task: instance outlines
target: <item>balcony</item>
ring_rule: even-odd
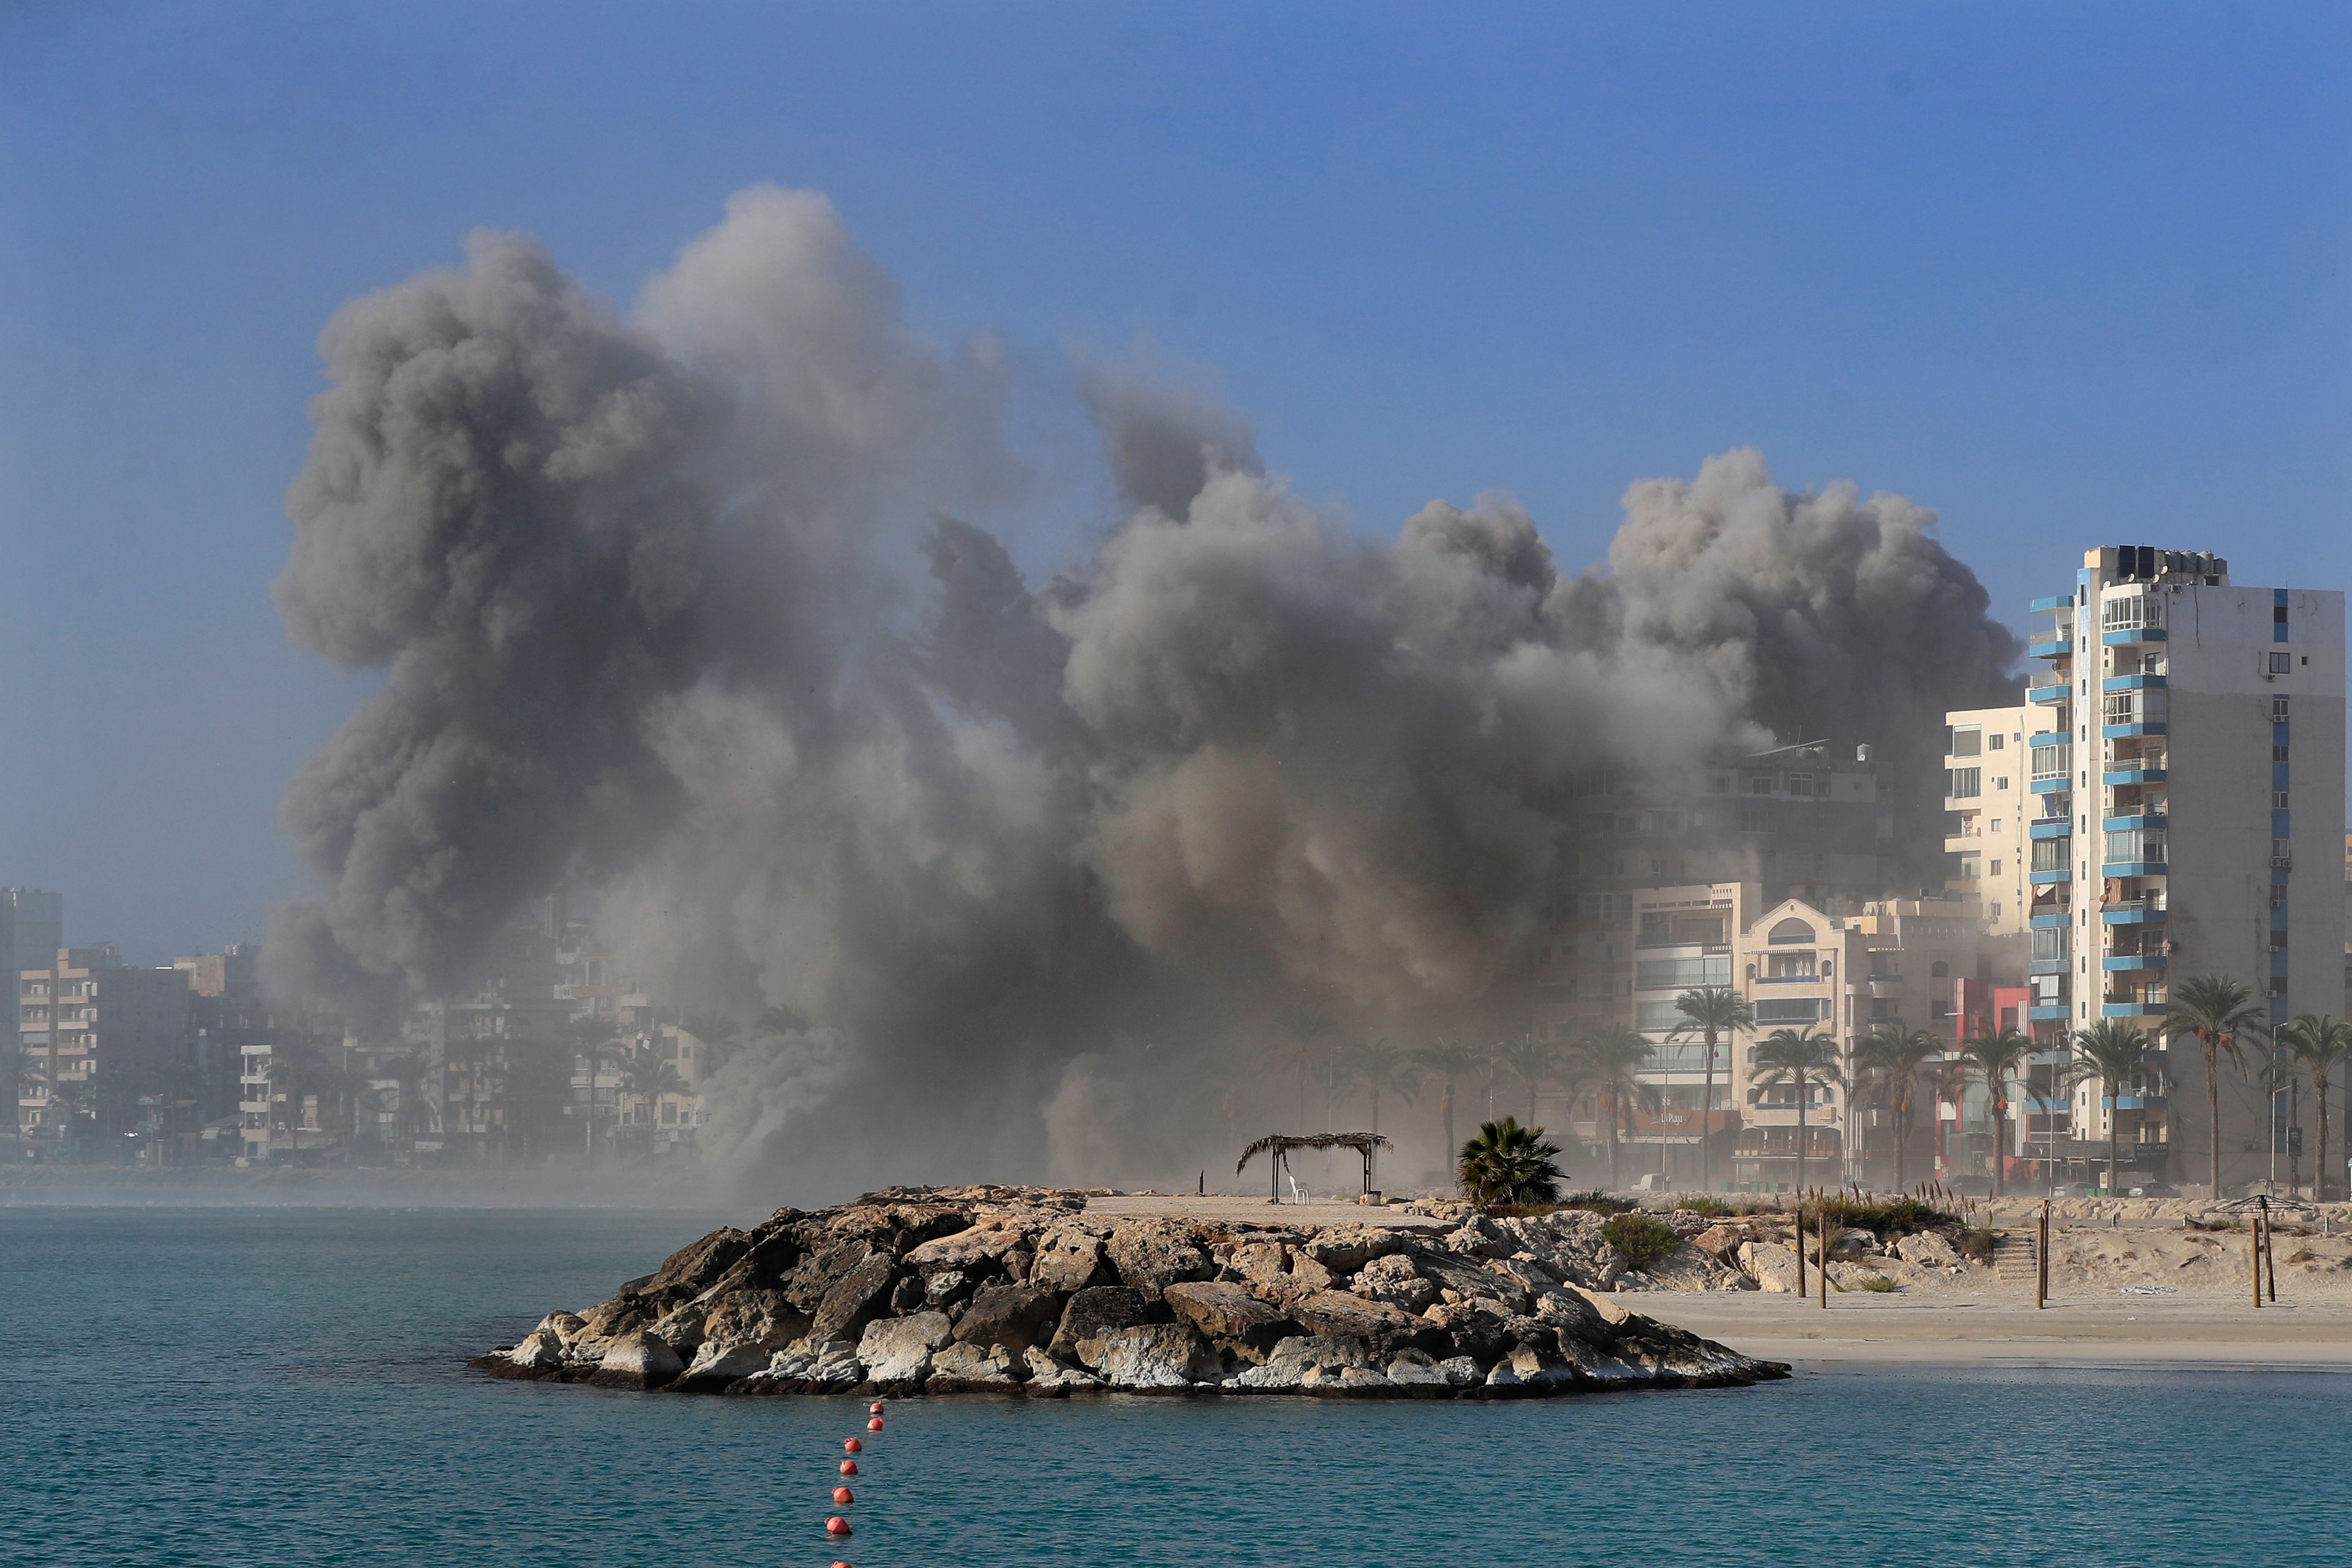
[[[2063,658],[2073,653],[2073,643],[2071,637],[2063,635],[2046,638],[2037,638],[2029,643],[2029,655],[2034,658]]]
[[[2071,785],[2071,774],[2061,774],[2033,777],[2029,784],[2030,793],[2040,795],[2067,793]]]
[[[2162,902],[2145,900],[2136,900],[2108,905],[2102,909],[2102,920],[2105,924],[2115,926],[2135,926],[2164,923],[2168,916]]]
[[[2162,955],[2150,953],[2108,955],[2102,960],[2102,968],[2108,972],[2145,972],[2160,971],[2165,967],[2166,960]]]
[[[2119,997],[2111,995],[2103,999],[2101,1016],[2109,1019],[2125,1019],[2145,1017],[2160,1017],[2164,1013],[2166,1005],[2163,1000],[2126,996]]]
[[[2076,606],[2076,599],[2073,594],[2035,598],[2029,606],[2030,613],[2062,613],[2071,615]]]
[[[2029,921],[2031,927],[2037,929],[2063,928],[2071,923],[2072,915],[2063,909],[2054,910],[2036,911],[2031,914]]]
[[[2063,683],[2042,687],[2030,688],[2026,693],[2026,700],[2029,704],[2041,705],[2062,702],[2067,700],[2071,689]]]
[[[2028,1017],[2031,1023],[2063,1022],[2069,1018],[2071,1011],[2070,1005],[2064,1003],[2029,1005]]]
[[[2104,1099],[2105,1108],[2111,1111],[2160,1111],[2168,1109],[2168,1096],[2154,1094],[2126,1094]]]
[[[2168,875],[2168,861],[2126,861],[2123,862],[2105,862],[2102,866],[2102,876],[2106,879],[2118,879],[2142,877],[2162,877]]]
[[[2103,693],[2146,689],[2162,689],[2168,686],[2167,677],[2161,674],[2131,674],[2104,679],[2102,685]]]
[[[2147,737],[2167,736],[2168,731],[2167,722],[2159,721],[2106,724],[2102,727],[2102,737],[2109,741],[2126,740]]]
[[[2029,825],[2030,837],[2034,839],[2057,839],[2072,837],[2072,819],[2066,816],[2034,818]]]
[[[1826,977],[1818,973],[1789,973],[1758,976],[1754,984],[1764,985],[1810,985],[1822,983]]]
[[[2167,770],[2161,766],[2141,766],[2135,763],[2109,769],[2102,773],[2103,784],[2118,787],[2160,784],[2167,782]]]
[[[2163,831],[2167,826],[2167,817],[2160,812],[2143,812],[2138,814],[2112,816],[2103,819],[2103,827],[2108,830]]]
[[[2071,883],[2073,874],[2071,868],[2063,868],[2044,870],[2034,870],[2029,873],[2029,884],[2037,887],[2046,887]]]
[[[2122,627],[2102,631],[2101,641],[2104,646],[2117,647],[2168,641],[2167,630],[2158,625],[2154,626]]]
[[[2037,975],[2063,973],[2067,972],[2069,959],[2063,956],[2030,959],[2028,965],[2028,974]]]

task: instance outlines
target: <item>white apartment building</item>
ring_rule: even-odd
[[[1988,975],[1992,952],[2015,949],[2015,940],[1990,936],[1974,901],[1964,900],[1875,900],[1839,916],[1798,899],[1768,900],[1759,884],[1732,882],[1641,889],[1632,894],[1630,944],[1633,954],[1633,1026],[1653,1041],[1652,1057],[1639,1077],[1659,1093],[1660,1108],[1633,1114],[1632,1142],[1651,1158],[1635,1168],[1657,1168],[1682,1183],[1696,1178],[1701,1126],[1717,1141],[1713,1170],[1717,1182],[1784,1186],[1795,1176],[1796,1105],[1790,1089],[1759,1089],[1749,1064],[1755,1042],[1782,1028],[1831,1036],[1848,1065],[1859,1042],[1882,1026],[1952,1030],[1958,983]],[[1874,1109],[1856,1116],[1843,1091],[1821,1087],[1812,1094],[1806,1118],[1809,1179],[1835,1183],[1850,1154],[1876,1167],[1888,1162],[1893,1131]],[[1710,1115],[1702,1121],[1706,1064],[1702,1042],[1666,1038],[1682,1018],[1675,1001],[1685,989],[1727,984],[1751,1004],[1755,1030],[1718,1043]],[[1922,1174],[1933,1130],[1923,1103],[1912,1146]]]
[[[2024,743],[2033,709],[2023,706],[1953,711],[1947,713],[1946,809],[1951,814],[1945,847],[1951,858],[1946,883],[1949,896],[1979,902],[1988,932],[2020,937],[2027,931],[2031,904],[2029,823],[2036,799],[2029,791],[2029,752]]]
[[[2045,667],[2031,686],[2032,912],[2036,994],[2029,1016],[2058,1039],[2101,1018],[2126,1018],[2157,1033],[2176,977],[2210,973],[2234,977],[2268,1000],[2272,1019],[2338,1009],[2344,997],[2345,904],[2335,885],[2344,828],[2345,622],[2341,593],[2231,585],[2225,561],[2205,554],[2115,545],[2087,551],[2072,592],[2034,601],[2031,654]],[[2077,1089],[2072,1122],[2080,1139],[2105,1140],[2114,1117],[2127,1144],[2169,1143],[2174,1180],[2208,1184],[2201,1053],[2173,1048],[2163,1064],[2166,1079],[2108,1101],[2095,1085]],[[2244,1075],[2231,1074],[2222,1089],[2224,1184],[2250,1179],[2267,1164],[2264,1098]],[[2140,1169],[2166,1166],[2152,1149],[2141,1152]]]

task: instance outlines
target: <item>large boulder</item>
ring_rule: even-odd
[[[720,1228],[672,1254],[645,1284],[644,1293],[651,1295],[675,1289],[697,1292],[713,1283],[751,1249],[753,1240],[747,1233],[732,1228]]]
[[[1357,1274],[1371,1260],[1395,1253],[1402,1247],[1404,1239],[1392,1230],[1360,1225],[1336,1226],[1310,1237],[1297,1250],[1338,1278]]]
[[[1371,1360],[1365,1345],[1357,1340],[1336,1340],[1313,1334],[1281,1339],[1272,1349],[1262,1364],[1247,1368],[1233,1381],[1235,1387],[1254,1392],[1287,1393],[1327,1381],[1337,1382],[1343,1369],[1369,1367]]]
[[[1224,1249],[1219,1262],[1218,1279],[1273,1288],[1286,1284],[1289,1276],[1290,1248],[1280,1241],[1253,1241],[1234,1245]]]
[[[551,1372],[562,1367],[565,1360],[563,1341],[554,1330],[543,1327],[535,1330],[509,1351],[508,1358],[517,1369],[537,1373]]]
[[[667,1386],[684,1371],[684,1363],[673,1349],[658,1336],[648,1331],[632,1330],[614,1337],[606,1346],[591,1381],[602,1386],[649,1389]]]
[[[1031,1397],[1065,1397],[1071,1394],[1102,1389],[1101,1380],[1086,1372],[1058,1361],[1045,1350],[1033,1347],[1024,1356],[1029,1376],[1025,1390]]]
[[[1009,1352],[1026,1351],[1042,1334],[1048,1339],[1062,1310],[1063,1298],[1055,1291],[1033,1285],[986,1286],[975,1293],[955,1323],[953,1338],[960,1342],[998,1346]]]
[[[1188,1325],[1171,1322],[1110,1330],[1091,1342],[1099,1348],[1093,1364],[1105,1382],[1116,1389],[1131,1392],[1155,1392],[1187,1389],[1202,1378],[1213,1378],[1223,1372],[1218,1356]]]
[[[1958,1269],[1963,1262],[1959,1253],[1945,1237],[1937,1232],[1923,1232],[1901,1237],[1895,1245],[1895,1256],[1904,1261],[1925,1268],[1942,1269]]]
[[[870,1321],[887,1310],[897,1278],[896,1265],[887,1254],[871,1253],[836,1279],[820,1300],[814,1313],[808,1335],[820,1341],[855,1338]]]
[[[1017,1225],[993,1218],[954,1234],[925,1242],[908,1252],[904,1260],[908,1266],[926,1274],[937,1269],[953,1269],[974,1275],[994,1272],[1009,1252],[1026,1249],[1027,1235]]]
[[[1156,1297],[1170,1284],[1209,1279],[1214,1271],[1211,1259],[1194,1241],[1190,1226],[1165,1220],[1138,1220],[1119,1224],[1112,1231],[1104,1247],[1121,1284]]]
[[[1738,1255],[1740,1266],[1759,1289],[1767,1292],[1793,1293],[1799,1289],[1799,1258],[1792,1247],[1779,1243],[1750,1241],[1741,1243]]]
[[[1284,1312],[1252,1295],[1246,1288],[1234,1282],[1191,1281],[1173,1284],[1162,1290],[1163,1299],[1178,1319],[1190,1323],[1204,1339],[1246,1361],[1258,1363],[1276,1342],[1297,1332],[1298,1325]]]
[[[562,1344],[569,1345],[585,1328],[584,1319],[566,1310],[557,1310],[546,1314],[534,1330],[551,1331]]]
[[[1090,1350],[1102,1335],[1112,1331],[1171,1321],[1171,1314],[1162,1300],[1126,1287],[1099,1287],[1077,1291],[1071,1299],[1049,1343],[1049,1351],[1058,1361],[1077,1362],[1094,1369],[1099,1363],[1099,1349]]]
[[[1415,1318],[1393,1307],[1339,1291],[1321,1291],[1295,1302],[1291,1315],[1312,1333],[1328,1338],[1358,1340],[1380,1352],[1390,1353],[1409,1344],[1429,1350],[1443,1345],[1442,1334],[1426,1320]]]
[[[1066,1295],[1111,1282],[1104,1266],[1101,1238],[1067,1226],[1052,1229],[1040,1237],[1038,1247],[1028,1271],[1028,1283]]]
[[[1653,1290],[1692,1293],[1751,1288],[1746,1276],[1689,1242],[1678,1245],[1672,1252],[1636,1269],[1628,1269],[1617,1283],[1619,1290]]]
[[[877,1318],[867,1324],[856,1347],[856,1358],[865,1367],[866,1376],[885,1392],[907,1391],[921,1384],[930,1373],[933,1355],[950,1341],[950,1325],[945,1314],[936,1312],[923,1312],[902,1318]]]
[[[1422,1276],[1410,1256],[1401,1251],[1373,1258],[1356,1274],[1349,1286],[1353,1293],[1412,1314],[1419,1314],[1435,1302],[1440,1291],[1436,1283]]]
[[[1027,1371],[1025,1352],[1016,1353],[1001,1345],[958,1342],[942,1347],[933,1357],[926,1391],[936,1394],[969,1392],[1017,1392]]]
[[[740,1379],[762,1374],[772,1363],[773,1350],[751,1341],[730,1342],[705,1339],[672,1387],[680,1392],[719,1392]]]

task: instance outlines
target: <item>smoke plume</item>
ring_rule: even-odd
[[[1575,776],[1597,764],[1687,767],[1720,742],[1778,733],[1876,741],[1914,773],[1938,750],[1942,710],[1997,699],[2016,650],[1972,574],[1933,541],[1931,514],[1899,497],[1780,490],[1752,450],[1708,458],[1694,480],[1634,484],[1607,567],[1562,575],[1528,512],[1503,495],[1427,506],[1382,540],[1302,501],[1267,470],[1238,415],[1135,374],[1082,370],[1075,380],[1122,509],[1054,581],[1033,585],[982,519],[1019,507],[1026,473],[1004,437],[1008,360],[988,338],[942,349],[905,327],[895,287],[819,196],[763,187],[741,194],[625,317],[585,293],[526,238],[477,236],[466,263],[353,302],[329,324],[312,452],[289,497],[297,537],[277,602],[302,646],[385,682],[289,788],[284,819],[324,892],[280,912],[272,963],[290,984],[437,994],[465,985],[492,931],[565,878],[591,882],[625,968],[668,998],[744,1021],[748,1044],[711,1083],[710,1152],[751,1179],[1150,1178],[1306,1093],[1312,1040],[1350,1031],[1404,1033],[1500,1008],[1575,887]]]

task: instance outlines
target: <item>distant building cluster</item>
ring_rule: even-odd
[[[2303,1014],[2352,1016],[2352,835],[2345,831],[2345,615],[2341,593],[2233,586],[2217,557],[2128,545],[2090,550],[2068,591],[2036,600],[2023,703],[1946,715],[1943,867],[1927,874],[1896,840],[1895,801],[1868,746],[1727,750],[1682,773],[1597,769],[1574,781],[1578,858],[1529,1001],[1528,1047],[1576,1047],[1614,1031],[1649,1043],[1636,1087],[1563,1083],[1550,1120],[1586,1142],[1631,1144],[1636,1168],[1665,1181],[1782,1189],[1800,1178],[1884,1184],[1898,1169],[1952,1181],[2106,1180],[2209,1184],[2218,1145],[2227,1184],[2299,1155],[2300,1093],[2276,1054],[2230,1079],[2220,1122],[2185,1135],[2209,1100],[2202,1054],[2168,1039],[2174,984],[2191,974],[2236,982],[2273,1027]],[[508,931],[474,993],[417,1007],[390,1029],[271,1007],[250,946],[139,968],[106,946],[69,946],[59,893],[0,889],[0,971],[16,981],[15,1131],[18,1158],[36,1161],[457,1163],[691,1159],[731,1028],[658,1003],[552,898],[541,917]],[[2105,1024],[2142,1030],[2150,1047],[2126,1074],[2085,1078],[2076,1043]],[[1864,1058],[1885,1037],[1927,1037],[1908,1114]],[[1737,997],[1744,1021],[1710,1045],[1692,1028],[1686,996],[1709,990]],[[1828,1043],[1839,1070],[1795,1074],[1769,1064],[1792,1036]],[[2022,1039],[2011,1067],[1970,1073],[1969,1042],[2009,1031]]]
[[[701,1089],[730,1031],[656,1005],[553,900],[543,918],[504,934],[494,976],[465,998],[420,1005],[393,1026],[371,1031],[336,1016],[277,1008],[262,994],[256,947],[242,944],[153,968],[127,963],[114,947],[68,945],[63,896],[47,890],[0,889],[0,962],[16,979],[14,1158],[22,1161],[184,1166],[201,1163],[498,1164],[607,1159],[661,1164],[692,1159],[706,1115]]]
[[[1652,1040],[1644,1098],[1618,1108],[1589,1088],[1565,1107],[1579,1137],[1598,1143],[1605,1109],[1657,1175],[1688,1185],[1706,1158],[1717,1181],[1777,1189],[1796,1179],[1798,1094],[1805,1097],[1807,1181],[1886,1180],[1894,1162],[1895,1122],[1883,1081],[1854,1067],[1873,1034],[1928,1030],[1945,1046],[1925,1073],[1933,1124],[1909,1169],[1950,1179],[2103,1180],[2113,1133],[2126,1182],[2210,1182],[2207,1139],[2183,1137],[2181,1108],[2204,1112],[2202,1055],[2165,1042],[2171,981],[2192,973],[2241,982],[2274,1026],[2302,1014],[2352,1015],[2346,910],[2352,901],[2352,837],[2344,834],[2345,624],[2341,593],[2235,586],[2214,556],[2113,545],[2088,551],[2069,591],[2034,601],[2029,688],[2022,705],[1947,714],[1945,871],[1938,886],[1905,886],[1894,857],[1893,812],[1865,746],[1848,757],[1816,742],[1717,759],[1687,776],[1594,775],[1579,889],[1534,995],[1533,1032],[1564,1046],[1619,1025]],[[2252,1180],[2280,1152],[2298,1155],[2296,1090],[2256,1067],[2231,1080],[2223,1099],[2225,1181]],[[1765,1081],[1753,1068],[1759,1044],[1781,1029],[1829,1036],[1848,1065],[1841,1082]],[[2154,1047],[2135,1079],[2113,1086],[2069,1073],[2077,1035],[2108,1020],[2142,1028]],[[1705,1048],[1684,1025],[1680,996],[1710,985],[1736,991],[1754,1022],[1719,1043],[1709,1099]],[[1963,1070],[1969,1037],[2005,1028],[2031,1039],[1999,1114],[1985,1078]]]

